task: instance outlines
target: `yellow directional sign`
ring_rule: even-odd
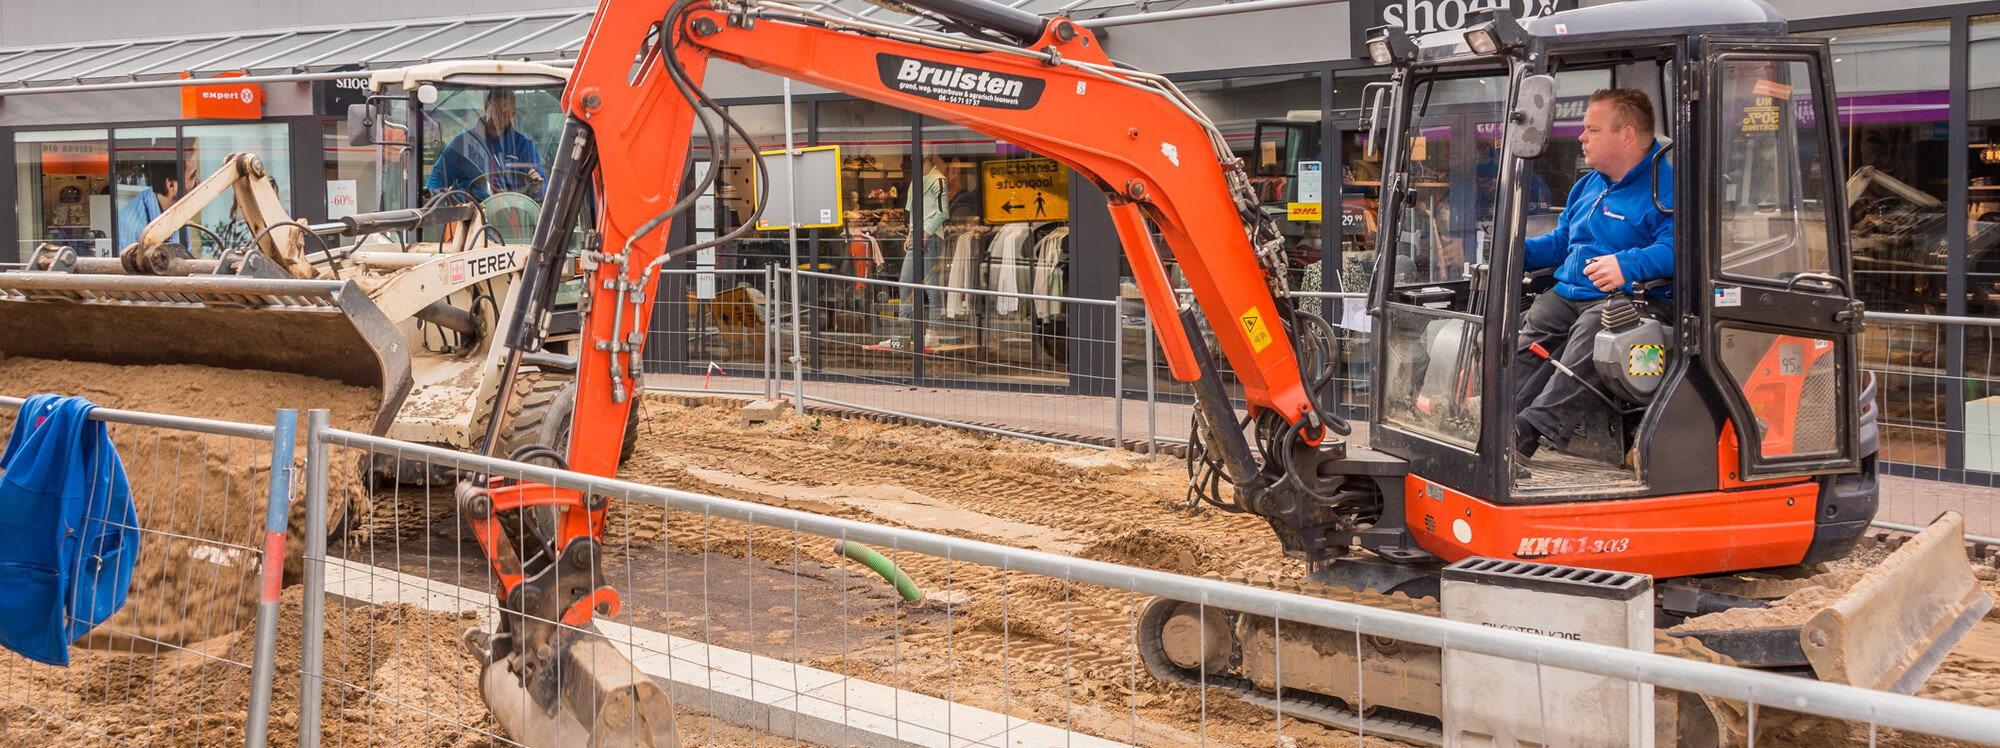
[[[983,196],[983,220],[990,224],[1029,221],[1063,221],[1068,219],[1068,168],[1052,159],[1009,159],[987,161],[981,165]]]

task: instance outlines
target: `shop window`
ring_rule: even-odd
[[[1071,310],[1063,302],[960,292],[954,288],[1074,298],[1070,257],[1074,249],[1069,229],[1069,167],[1019,146],[941,121],[925,119],[922,158],[906,188],[905,210],[910,212],[917,264],[905,259],[899,278],[945,289],[906,295],[908,305],[923,309],[926,323],[927,378],[979,380],[1027,384],[1066,385],[1072,348]]]
[[[1305,291],[1341,291],[1339,257],[1323,269],[1322,265],[1324,224],[1315,216],[1294,219],[1289,208],[1322,188],[1319,184],[1304,184],[1330,167],[1322,152],[1323,129],[1320,76],[1316,72],[1180,82],[1179,87],[1223,134],[1233,156],[1242,160],[1251,174],[1261,209],[1276,221],[1286,240],[1290,287]],[[1120,252],[1120,314],[1128,363],[1123,388],[1144,391],[1145,349],[1139,346],[1144,335],[1143,307],[1129,260]],[[1149,373],[1158,392],[1185,397],[1193,395],[1188,385],[1172,378],[1155,338],[1142,343],[1155,347],[1154,364]],[[1189,287],[1170,250],[1154,232],[1156,246],[1177,289]],[[1217,354],[1216,363],[1227,389],[1235,398],[1243,395],[1227,359]],[[1315,313],[1339,314],[1339,304],[1307,304]],[[1201,318],[1204,336],[1215,347],[1213,334]],[[1316,173],[1300,165],[1316,162],[1322,170]],[[1354,82],[1353,91],[1360,91],[1362,83]]]
[[[683,305],[678,313],[667,313],[664,318],[684,320],[680,329],[665,328],[648,351],[681,351],[665,362],[698,371],[713,363],[725,372],[741,372],[765,364],[764,285],[761,275],[722,274],[693,276],[666,275],[661,300]],[[756,157],[759,152],[780,150],[786,145],[785,111],[782,105],[747,105],[728,107],[729,115],[748,131],[752,141],[746,143],[716,116],[708,121],[723,147],[720,170],[714,183],[694,207],[692,224],[684,235],[694,243],[706,242],[741,228],[755,208]],[[760,270],[767,265],[789,266],[789,232],[781,228],[773,231],[752,231],[737,241],[699,252],[685,262],[694,267],[724,270]],[[690,167],[684,189],[692,189],[714,166],[715,147],[700,124],[696,122],[690,147]],[[800,148],[807,144],[807,104],[793,105],[791,143]],[[809,253],[810,230],[798,231],[798,250],[802,258]],[[780,345],[790,347],[791,336],[780,335]],[[683,361],[669,360],[678,354]]]
[[[785,111],[782,104],[731,106],[728,113],[749,133],[751,141],[747,143],[718,124],[717,131],[727,142],[724,172],[717,182],[717,231],[725,234],[734,230],[748,220],[755,207],[756,158],[758,153],[781,150],[786,146]],[[750,233],[742,240],[721,248],[715,266],[723,268],[760,268],[767,264],[788,265],[791,248],[785,228]],[[807,104],[793,104],[791,115],[791,142],[795,148],[808,145]],[[800,254],[804,256],[807,231],[800,232]]]
[[[324,218],[331,220],[354,214],[381,210],[383,182],[379,175],[378,148],[389,148],[400,151],[401,146],[355,146],[350,144],[347,121],[342,120],[326,120],[323,124],[323,167],[326,180]],[[327,237],[328,241],[344,245],[355,243],[359,238]]]
[[[840,148],[845,217],[840,228],[815,231],[820,240],[812,258],[820,272],[855,278],[852,282],[813,281],[802,288],[812,307],[812,322],[818,344],[812,352],[816,370],[857,377],[907,377],[914,374],[913,358],[906,344],[913,328],[907,303],[912,296],[885,282],[901,279],[910,244],[910,191],[914,178],[910,155],[911,113],[877,103],[851,100],[818,103],[817,145]]]
[[[1829,38],[1837,98],[1837,139],[1848,171],[1844,198],[1852,246],[1855,292],[1871,310],[1923,314],[1946,314],[1946,272],[1951,232],[1964,225],[1947,216],[1950,91],[1949,21],[1939,21],[1852,28],[1811,33]],[[1945,379],[1945,329],[1935,324],[1871,323],[1862,338],[1861,361],[1881,382],[1883,460],[1933,465],[1944,465],[1949,380]],[[1970,163],[1975,185],[2000,178],[2000,164],[1983,164],[1976,156]],[[1989,141],[1981,115],[1974,113],[1972,144],[1984,146]],[[1968,194],[1975,224],[1987,193],[1975,188]],[[1974,61],[2000,52],[1993,44],[1974,41]],[[1980,38],[1981,26],[1974,24],[1974,39]],[[1990,196],[2000,200],[2000,186]]]
[[[1967,201],[1968,235],[1966,239],[1966,287],[1965,314],[1980,317],[2000,317],[2000,71],[2000,20],[2000,16],[1974,16],[1970,21],[1968,98],[1966,103],[1969,142]],[[1964,356],[1966,413],[1969,423],[1980,422],[1980,416],[2000,405],[2000,329],[1968,326],[1965,330]],[[1974,469],[1993,468],[1992,451],[1971,446],[1966,466]]]
[[[218,170],[229,155],[237,153],[257,154],[262,160],[266,171],[276,182],[282,206],[289,214],[292,208],[290,154],[286,124],[278,121],[243,124],[186,126],[182,130],[182,157],[190,175],[190,188]],[[225,191],[201,209],[196,221],[214,234],[196,231],[188,236],[190,249],[198,256],[213,257],[220,249],[249,246],[256,238],[230,191]]]
[[[18,256],[24,258],[43,242],[68,247],[85,256],[111,256],[115,253],[114,216],[110,147],[106,130],[72,130],[68,131],[23,131],[15,135],[16,190],[19,233]]]
[[[114,132],[112,153],[114,250],[120,251],[136,242],[147,224],[176,202],[196,180],[196,175],[183,169],[179,156],[177,129],[171,127],[122,128]],[[172,240],[186,245],[187,237],[183,231]]]

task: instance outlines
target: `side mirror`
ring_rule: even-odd
[[[426,83],[419,86],[417,90],[417,98],[420,103],[426,105],[431,105],[436,103],[439,97],[438,89],[434,85]]]
[[[1506,146],[1510,155],[1517,158],[1532,159],[1542,154],[1552,129],[1556,99],[1556,83],[1552,75],[1528,75],[1519,82],[1516,94],[1516,108],[1509,114],[1510,122]]]
[[[362,103],[348,105],[347,120],[350,146],[367,146],[376,144],[375,129],[379,121],[377,109],[373,104]]]

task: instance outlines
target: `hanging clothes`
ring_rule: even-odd
[[[972,288],[981,231],[967,230],[958,235],[953,242],[953,250],[945,285],[955,288]],[[970,312],[969,295],[961,292],[946,292],[943,314],[948,317],[964,317]]]
[[[858,279],[854,284],[855,290],[860,291],[865,289],[865,283],[861,280],[869,277],[873,268],[872,263],[878,261],[870,250],[873,243],[872,238],[859,235],[851,237],[848,241],[846,250],[849,257],[853,259],[853,275]]]
[[[994,290],[1005,293],[1020,293],[1026,285],[1025,273],[1030,267],[1029,263],[1023,262],[1022,251],[1030,236],[1031,230],[1027,224],[1009,224],[996,235],[989,247],[989,252],[998,258],[993,281]],[[1000,314],[1012,314],[1020,309],[1020,298],[1012,296],[1000,296],[995,299],[994,312]]]
[[[1068,227],[1064,226],[1052,231],[1038,243],[1036,249],[1032,293],[1039,295],[1059,295],[1055,287],[1060,284],[1058,273],[1062,251],[1069,233]],[[1060,303],[1036,299],[1033,306],[1037,317],[1046,317],[1060,312]]]

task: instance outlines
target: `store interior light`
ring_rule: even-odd
[[[1980,154],[1980,159],[1983,163],[1990,164],[2000,164],[2000,144],[1988,143]]]

